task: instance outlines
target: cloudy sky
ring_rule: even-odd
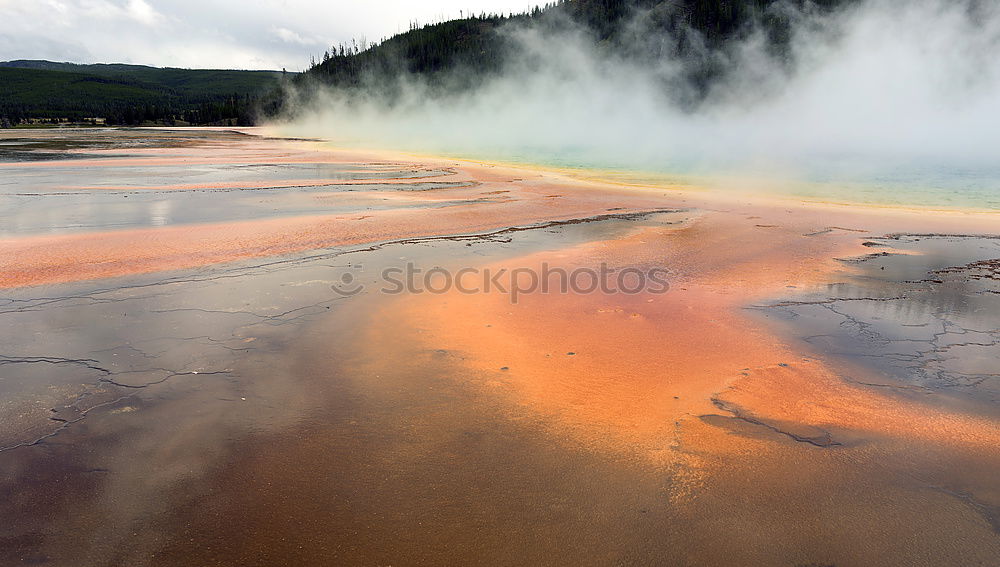
[[[196,68],[281,69],[300,70],[308,66],[310,55],[320,55],[327,46],[363,36],[372,41],[406,30],[410,21],[425,23],[458,17],[461,10],[496,12],[523,11],[538,3],[525,0],[225,0],[0,0],[0,61],[18,59],[43,59],[84,63],[116,62]]]

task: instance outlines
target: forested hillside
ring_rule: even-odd
[[[711,55],[753,32],[761,32],[766,39],[770,53],[779,60],[786,56],[793,15],[789,7],[815,13],[830,12],[852,4],[857,0],[562,0],[523,14],[482,14],[422,27],[412,26],[409,31],[374,45],[356,42],[332,47],[296,82],[303,85],[313,82],[349,89],[360,86],[380,85],[383,90],[392,88],[390,80],[404,73],[427,77],[449,73],[448,88],[460,87],[462,80],[473,83],[500,71],[506,62],[517,55],[507,31],[512,24],[537,29],[542,33],[569,29],[584,30],[599,49],[616,50],[626,57],[643,60],[671,57],[684,62],[685,72],[697,91],[705,88],[721,70],[719,60]],[[270,113],[280,112],[282,100],[269,101]]]
[[[252,124],[256,117],[257,102],[262,93],[271,92],[279,83],[281,73],[265,71],[191,70],[115,64],[82,65],[44,61],[13,61],[0,63],[0,124],[13,125],[31,119],[80,121],[95,118],[106,120],[107,124],[177,123],[200,124]]]

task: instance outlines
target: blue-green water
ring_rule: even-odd
[[[749,179],[754,190],[810,200],[888,206],[902,206],[947,209],[977,209],[1000,210],[1000,163],[958,163],[942,159],[842,157],[829,156],[799,159],[792,162],[765,160],[753,164],[730,162],[663,159],[632,167],[622,165],[622,160],[603,159],[567,151],[559,154],[542,151],[525,152],[499,152],[493,156],[478,155],[474,157],[581,170],[598,169],[609,171],[622,181],[632,178],[641,183],[646,178],[664,183],[704,186],[723,191],[745,188]]]
[[[470,148],[459,149],[431,144],[425,147],[411,145],[397,149],[446,155],[450,157],[574,169],[585,173],[589,170],[601,170],[617,180],[639,184],[688,185],[723,191],[753,191],[818,201],[863,204],[877,206],[900,206],[939,209],[973,209],[1000,210],[1000,162],[965,160],[934,156],[914,157],[884,157],[832,155],[778,159],[770,157],[751,160],[743,156],[730,159],[680,158],[668,156],[654,156],[640,150],[633,155],[603,156],[587,146],[562,148],[557,151],[545,146]],[[352,145],[349,140],[335,140],[337,146]]]
[[[804,166],[802,182],[795,186],[794,194],[809,198],[873,204],[902,205],[942,208],[968,208],[1000,210],[1000,164],[955,164],[928,159],[923,161],[907,160],[886,160],[865,165],[854,160],[842,163],[832,162],[814,162]]]

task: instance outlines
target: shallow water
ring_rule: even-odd
[[[379,294],[381,270],[413,262],[424,268],[467,265],[464,256],[481,263],[633,231],[634,222],[614,220],[524,231],[509,236],[420,241],[360,251],[344,249],[176,273],[6,291],[0,301],[0,396],[4,418],[0,422],[1,514],[10,521],[0,537],[0,562],[197,565],[220,561],[229,564],[280,564],[293,558],[303,564],[408,559],[467,561],[491,552],[504,562],[549,557],[548,543],[521,533],[518,548],[505,550],[508,534],[517,534],[538,498],[593,507],[595,516],[619,506],[617,493],[593,502],[578,491],[581,483],[601,485],[642,478],[646,508],[656,509],[657,479],[571,454],[559,458],[537,432],[506,423],[494,402],[440,376],[460,354],[419,348],[402,342],[369,351],[358,335],[367,315],[391,299]],[[559,528],[563,514],[555,510],[534,520],[554,538],[568,538],[592,519]],[[392,385],[361,372],[372,357],[398,356]],[[371,286],[365,292],[348,297],[338,292],[346,274]],[[470,521],[490,526],[487,540],[465,529]],[[579,463],[579,473],[565,475],[566,458]],[[498,509],[480,514],[471,509],[486,502]],[[524,494],[529,478],[536,496]]]
[[[790,163],[768,159],[733,161],[721,159],[688,159],[668,155],[635,157],[609,156],[568,149],[557,152],[546,146],[515,150],[499,147],[484,151],[430,148],[460,158],[495,160],[577,170],[588,176],[608,177],[622,182],[659,185],[687,185],[695,187],[711,187],[719,191],[734,194],[743,191],[818,201],[869,205],[961,209],[1000,210],[1000,167],[996,163],[970,160],[966,162],[943,161],[929,155],[918,158],[878,157],[855,155],[825,155],[801,156]],[[337,140],[337,144],[350,146],[352,140]],[[421,147],[409,147],[414,151],[420,151]]]
[[[57,190],[50,192],[34,189],[32,193],[23,193],[23,186],[16,186],[17,194],[4,194],[0,187],[0,207],[5,217],[0,227],[0,237],[177,225],[200,223],[235,221],[317,214],[332,214],[406,207],[428,207],[427,203],[404,203],[386,198],[330,199],[331,194],[376,191],[384,189],[377,185],[355,184],[348,186],[337,185],[332,179],[329,185],[310,187],[186,189],[170,189],[163,191],[133,190]],[[421,187],[427,190],[456,186],[448,183],[429,183]],[[439,201],[434,206],[451,206],[457,202]]]
[[[515,232],[324,250],[173,272],[6,290],[0,296],[0,514],[7,519],[0,531],[0,564],[261,564],[394,561],[401,557],[463,561],[491,552],[512,561],[549,556],[546,542],[521,532],[522,545],[506,552],[508,535],[522,530],[535,499],[510,493],[526,490],[524,472],[503,481],[504,472],[527,466],[537,497],[590,506],[596,516],[621,496],[584,503],[579,484],[627,483],[627,477],[642,478],[648,501],[659,483],[638,471],[620,473],[612,464],[596,466],[582,455],[559,455],[532,429],[506,423],[495,403],[434,373],[455,362],[456,353],[415,349],[404,341],[371,352],[358,334],[369,316],[394,298],[379,293],[379,273],[387,266],[457,267],[613,237],[635,229],[635,220],[614,219],[560,224]],[[436,186],[335,185],[340,180],[433,176],[441,174],[382,165],[281,164],[256,167],[190,167],[179,161],[175,166],[10,169],[4,178],[13,193],[32,193],[24,202],[9,194],[2,202],[6,236],[92,231],[370,209],[382,206],[376,194],[345,203],[349,192],[433,190]],[[205,177],[230,183],[309,178],[329,181],[330,186],[203,190],[69,190],[62,184],[155,185]],[[361,370],[383,356],[398,357],[397,369],[410,377],[389,387]],[[535,530],[550,530],[552,539],[569,537],[556,509],[538,518]],[[358,295],[340,292],[346,276],[371,287]],[[493,533],[485,539],[465,531],[467,522],[486,522]],[[299,201],[320,192],[340,197],[329,204]],[[440,404],[458,403],[451,414],[429,422]],[[475,501],[502,507],[480,515],[471,509]],[[580,473],[565,476],[566,458],[580,463]],[[441,207],[449,203],[437,201],[403,206]],[[453,537],[470,542],[466,548],[449,546]],[[409,424],[424,421],[425,430],[415,433]],[[676,222],[670,215],[641,222]]]
[[[245,163],[245,158],[226,163],[187,163],[181,158],[167,165],[132,165],[124,159],[145,156],[127,153],[129,149],[158,147],[182,148],[191,143],[221,142],[245,137],[218,131],[216,139],[194,133],[185,138],[171,131],[154,133],[104,129],[63,131],[61,140],[48,130],[24,132],[0,132],[0,140],[26,154],[31,162],[56,161],[51,166],[32,168],[10,163],[5,167],[0,146],[0,237],[248,220],[314,214],[328,214],[427,205],[383,198],[331,199],[332,194],[380,191],[415,191],[464,186],[465,184],[438,179],[421,184],[420,179],[447,176],[448,171],[410,168],[391,164]],[[81,159],[108,158],[108,154],[84,153],[89,149],[113,150],[112,161],[97,167],[85,167]],[[384,180],[409,180],[413,183],[388,186],[379,183]],[[432,206],[447,206],[455,203],[441,201]]]
[[[804,340],[819,351],[878,368],[885,379],[880,386],[944,404],[960,401],[993,418],[1000,418],[1000,238],[956,235],[901,235],[866,240],[873,254],[844,260],[858,271],[854,275],[809,294],[794,297],[763,308],[764,313],[779,312]]]
[[[718,308],[744,280],[786,269],[793,252],[803,261],[862,234],[823,228],[829,219],[799,220],[783,209],[775,220],[739,213],[657,207],[613,193],[616,200],[552,222],[526,222],[512,212],[492,228],[267,254],[193,268],[0,290],[0,518],[0,565],[653,564],[844,565],[987,564],[999,557],[997,459],[992,441],[998,415],[995,360],[1000,336],[995,263],[1000,241],[991,238],[864,235],[874,256],[848,259],[819,286],[746,308],[783,332],[771,336],[750,319]],[[448,167],[324,160],[290,143],[219,131],[74,131],[61,147],[60,132],[43,131],[45,160],[0,167],[0,216],[4,238],[45,243],[148,227],[135,247],[159,252],[161,228],[232,227],[255,221],[399,209],[420,226],[451,210],[474,217],[485,197],[503,204],[538,193],[532,207],[586,197],[595,189],[522,185],[509,181],[455,181]],[[385,294],[383,269],[413,264],[422,269],[533,265],[539,259],[569,266],[662,266],[672,275],[667,296],[533,295],[520,304],[485,294]],[[924,411],[933,424],[956,422],[969,439],[942,439],[931,431],[869,427],[837,418],[855,408],[837,404],[844,390],[881,413]],[[784,417],[783,410],[826,406],[834,416],[818,423]],[[78,166],[62,161],[75,151],[103,159]],[[820,360],[839,372],[826,384],[807,390],[822,377]],[[716,361],[758,347],[715,375]],[[740,405],[762,391],[765,403]],[[983,440],[968,432],[983,425]]]

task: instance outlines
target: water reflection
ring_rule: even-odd
[[[312,214],[333,214],[392,208],[448,206],[455,203],[441,198],[435,203],[400,197],[408,192],[467,187],[466,183],[448,180],[449,171],[419,168],[398,164],[306,163],[243,163],[268,157],[250,146],[236,146],[220,157],[204,151],[208,144],[244,136],[229,132],[185,133],[169,131],[125,131],[109,130],[61,133],[66,139],[44,130],[3,139],[6,149],[0,150],[0,237],[232,221]],[[112,154],[80,153],[80,149],[127,152],[138,147],[194,148],[218,163],[192,163],[176,156],[169,164],[128,165],[133,161],[103,160],[100,166],[75,165],[77,161],[33,167],[2,163],[11,150],[30,155],[33,161],[87,157],[144,157],[139,154]],[[403,185],[386,180],[413,180]]]
[[[164,200],[151,202],[149,208],[151,226],[163,226],[171,224],[170,214],[173,207],[170,201]]]
[[[845,281],[832,284],[812,293],[782,301],[763,309],[770,314],[781,314],[807,342],[824,352],[868,364],[901,383],[916,386],[930,392],[955,396],[988,406],[987,412],[996,413],[1000,397],[1000,284],[994,273],[981,268],[1000,258],[1000,239],[974,236],[901,236],[872,240],[873,255],[845,261],[857,267],[857,273]]]

